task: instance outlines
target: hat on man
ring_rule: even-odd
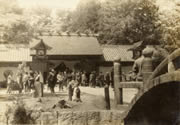
[[[51,72],[55,72],[55,70],[53,69],[51,69]]]

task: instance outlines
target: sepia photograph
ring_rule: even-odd
[[[180,125],[180,0],[0,0],[0,125]]]

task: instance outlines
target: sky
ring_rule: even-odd
[[[58,9],[71,9],[71,10],[75,9],[79,1],[80,0],[18,0],[20,6],[24,8],[29,8],[33,7],[40,6],[51,8]]]

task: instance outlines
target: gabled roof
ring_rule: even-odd
[[[39,42],[33,47],[30,49],[36,49],[34,50],[39,49],[47,49],[45,50],[53,49],[42,41],[44,40],[42,39],[41,38],[40,42]]]
[[[32,61],[32,57],[30,56],[30,52],[29,45],[17,44],[0,44],[0,62],[20,62],[25,61],[29,62]]]
[[[131,51],[138,50],[142,50],[144,45],[143,46],[143,41],[140,41],[135,43],[131,46],[132,47],[127,50]]]
[[[133,46],[131,45],[103,45],[101,46],[103,53],[105,62],[106,61],[115,61],[113,60],[117,57],[120,57],[121,59],[121,61],[135,61],[131,58],[133,57],[133,53],[130,51],[127,50]]]
[[[102,51],[98,42],[96,38],[94,37],[80,36],[76,35],[78,36],[39,36],[38,35],[39,39],[43,39],[44,43],[50,47],[53,49],[47,51],[47,55],[102,55]],[[30,46],[32,47],[36,45],[39,41],[40,40],[34,40],[31,44]],[[31,55],[33,55],[35,54],[35,50],[31,50]]]

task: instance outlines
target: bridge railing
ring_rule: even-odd
[[[141,81],[122,81],[122,75],[123,77],[122,70],[121,60],[122,59],[118,58],[114,60],[114,90],[115,100],[115,104],[116,106],[120,104],[121,106],[123,103],[123,88],[133,88],[142,89],[143,87],[143,82]]]
[[[136,81],[126,82],[122,81],[122,70],[121,59],[117,57],[114,61],[114,84],[115,92],[114,90],[115,99],[115,103],[116,105],[123,104],[123,88],[136,88],[140,90],[145,90],[148,85],[150,80],[154,79],[154,78],[159,76],[168,72],[172,72],[178,69],[180,69],[180,49],[178,49],[175,51],[165,59],[157,66],[155,70],[151,67],[153,67],[153,61],[151,57],[151,56],[146,53],[145,52],[144,59],[142,65],[142,71],[143,81]]]

